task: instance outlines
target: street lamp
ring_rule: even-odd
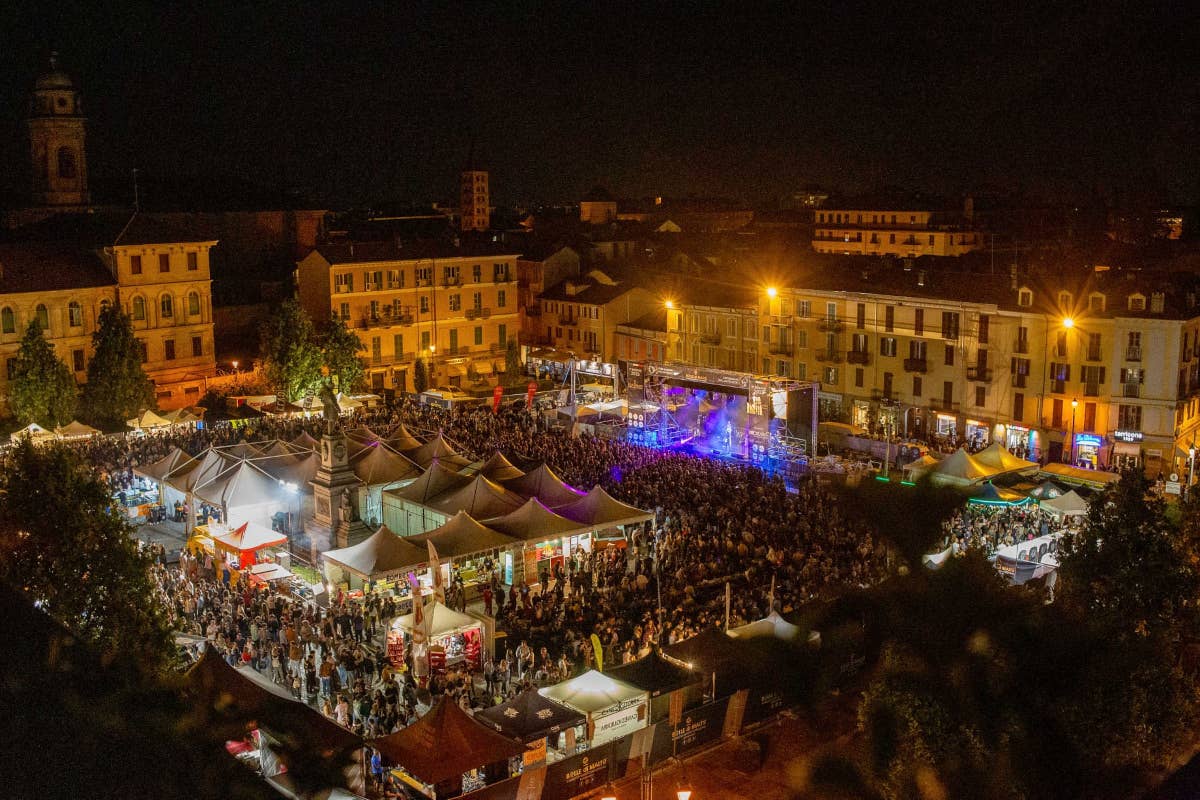
[[[771,298],[775,298],[778,293],[776,287],[768,287],[766,291],[767,295]]]
[[[1062,321],[1062,326],[1067,329],[1072,329],[1075,324],[1075,320],[1071,317],[1065,317]]]
[[[674,303],[672,299],[667,299],[664,304],[666,309],[670,310],[675,308]]]
[[[1077,398],[1073,398],[1071,402],[1072,412],[1071,434],[1070,449],[1070,463],[1074,465],[1075,432],[1076,412],[1079,404]]]

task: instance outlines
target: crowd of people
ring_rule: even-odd
[[[352,425],[365,424],[382,433],[400,422],[421,435],[439,431],[468,457],[481,460],[499,450],[521,467],[546,462],[569,484],[585,489],[599,484],[619,500],[654,512],[654,520],[635,533],[627,547],[569,553],[535,592],[527,585],[501,586],[496,575],[485,593],[486,604],[510,645],[481,660],[473,674],[453,668],[421,689],[411,679],[411,658],[402,667],[389,662],[383,636],[388,619],[409,609],[374,594],[354,601],[339,595],[327,610],[266,587],[254,590],[217,579],[211,564],[185,553],[177,566],[156,566],[160,589],[180,628],[206,638],[227,661],[256,669],[339,722],[370,737],[408,725],[437,695],[447,694],[466,708],[481,708],[514,696],[525,687],[561,681],[596,665],[590,635],[598,635],[605,664],[623,663],[726,622],[725,585],[730,585],[730,626],[762,618],[774,607],[785,611],[842,587],[870,585],[885,576],[886,550],[879,536],[844,517],[833,494],[811,479],[791,487],[751,466],[552,430],[546,417],[514,404],[493,414],[490,407],[471,406],[448,410],[407,401],[359,413]],[[115,491],[133,480],[133,468],[157,460],[175,445],[194,455],[209,446],[320,434],[322,419],[267,420],[238,429],[220,425],[200,430],[92,440],[73,445],[106,475]],[[1039,530],[1036,512],[977,513],[969,508],[946,529],[963,543],[1007,541]]]

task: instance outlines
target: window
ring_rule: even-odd
[[[1083,427],[1084,431],[1094,431],[1096,424],[1096,416],[1097,404],[1094,402],[1088,402],[1084,404]]]
[[[859,388],[863,387],[864,383],[864,368],[855,368],[855,386]]]
[[[197,316],[200,314],[200,298],[198,292],[190,292],[188,295],[188,315]]]
[[[422,351],[428,351],[431,345],[431,338],[430,331],[421,331],[421,347]]]
[[[1023,393],[1015,393],[1013,397],[1013,402],[1012,417],[1014,421],[1019,422],[1023,421],[1024,403],[1024,397]]]
[[[191,348],[193,357],[201,357],[203,354],[203,341],[201,336],[193,336],[191,339]]]
[[[164,340],[164,359],[169,361],[175,359],[176,354],[175,345],[175,341],[171,339]]]
[[[978,334],[978,344],[988,344],[988,341],[990,333],[990,317],[987,315],[980,315],[979,319]]]
[[[350,320],[350,304],[344,302],[339,304],[339,309],[338,314],[342,320]]]
[[[417,267],[415,271],[416,284],[418,287],[431,285],[433,272],[432,267]]]
[[[880,356],[895,357],[897,350],[897,341],[895,337],[881,337],[880,342]]]
[[[1123,430],[1141,430],[1142,422],[1142,410],[1141,406],[1133,405],[1118,405],[1118,429]]]
[[[497,308],[506,308],[506,290],[498,290],[497,295]]]
[[[72,301],[68,304],[68,323],[70,327],[81,327],[83,323],[82,314],[82,308],[78,302]]]
[[[894,307],[889,305],[885,307],[885,332],[891,332],[894,330]]]
[[[419,310],[421,314],[428,314],[430,310],[430,302],[428,296],[421,296],[419,300]]]
[[[975,397],[974,404],[977,406],[982,407],[986,405],[986,387],[981,385],[975,387]]]
[[[454,285],[459,285],[461,268],[458,266],[445,266],[443,269],[443,277],[445,285],[449,286]]]
[[[83,372],[86,368],[84,351],[81,349],[76,349],[72,351],[72,367],[75,372]]]
[[[42,304],[38,304],[35,311],[36,318],[42,329],[48,331],[49,329],[49,325],[48,312],[46,306]]]
[[[350,273],[334,274],[334,293],[351,293],[354,291],[353,284],[353,274]]]
[[[1093,312],[1103,312],[1105,309],[1105,295],[1098,293],[1089,294],[1089,310]]]
[[[0,312],[0,329],[4,333],[15,333],[15,316],[11,307],[4,307]]]
[[[796,339],[797,347],[802,349],[807,348],[807,335],[808,331],[803,329],[796,330]]]
[[[137,339],[136,344],[138,350],[141,363],[146,363],[148,360],[148,349],[145,340]]]
[[[133,298],[132,305],[132,319],[139,321],[144,321],[146,318],[146,306],[144,298],[138,296]]]
[[[1030,359],[1026,358],[1012,357],[1010,364],[1010,370],[1012,374],[1012,386],[1019,388],[1025,388],[1030,369]]]
[[[918,401],[923,391],[923,380],[921,375],[913,375],[912,391],[914,402]]]
[[[948,408],[952,406],[954,402],[953,397],[954,382],[950,381],[944,381],[943,386],[942,403]]]
[[[394,359],[398,361],[403,357],[404,349],[403,334],[393,334],[393,345]]]
[[[186,255],[186,269],[189,271],[198,271],[198,253],[194,252],[188,252]]]
[[[914,310],[914,335],[919,336],[923,335],[924,319],[924,310],[919,308]]]
[[[1128,302],[1128,311],[1140,312],[1145,310],[1145,297],[1139,294],[1129,295]]]
[[[835,367],[827,367],[822,370],[822,383],[831,384],[837,384],[838,380],[838,369]]]
[[[1033,294],[1031,290],[1027,289],[1020,289],[1018,293],[1018,305],[1022,307],[1031,307],[1033,302]]]
[[[477,283],[481,282],[482,278],[482,268],[480,264],[477,264],[472,266],[472,274],[473,282]]]
[[[1054,354],[1058,357],[1066,357],[1068,352],[1067,333],[1066,331],[1057,331],[1056,336],[1055,350]]]
[[[836,322],[838,317],[837,310],[837,304],[834,302],[826,302],[826,319],[830,322]]]
[[[497,339],[499,347],[504,348],[507,344],[507,332],[505,324],[499,324],[498,329]]]
[[[948,366],[953,366],[955,361],[955,349],[954,345],[948,344],[945,347],[945,358],[944,363]]]
[[[449,294],[449,310],[453,312],[460,311],[461,309],[461,295],[457,293]]]
[[[1058,305],[1060,310],[1065,314],[1070,314],[1073,308],[1072,295],[1068,292],[1060,292],[1058,295]]]
[[[867,353],[867,334],[863,333],[857,333],[852,335],[852,351],[858,353]]]
[[[164,318],[169,318],[173,317],[173,298],[168,294],[164,294],[160,299],[160,316]]]
[[[896,242],[896,234],[892,233],[893,234],[889,234],[889,243],[891,244],[895,244]]]
[[[478,309],[482,308],[482,294],[479,292],[474,292],[472,300],[473,308]]]
[[[928,245],[932,247],[935,243],[935,235],[933,234],[929,234],[928,239]]]
[[[482,326],[476,326],[474,329],[474,344],[478,346],[483,344],[483,330]]]
[[[505,263],[493,263],[493,282],[507,282],[509,273],[509,264]]]
[[[1087,334],[1088,338],[1086,354],[1087,360],[1094,361],[1101,360],[1101,333],[1093,332]]]
[[[449,349],[451,354],[457,353],[459,348],[458,341],[458,329],[451,329],[449,332]]]
[[[1063,428],[1063,417],[1064,401],[1060,398],[1055,398],[1052,402],[1051,426],[1057,428]]]
[[[134,275],[138,275],[142,274],[142,259],[140,255],[133,255],[130,259],[131,273]]]
[[[387,270],[387,288],[392,289],[396,289],[403,288],[404,284],[404,274],[403,270]]]
[[[801,317],[809,317],[811,314],[811,302],[808,300],[798,300],[796,308],[796,316]]]
[[[909,358],[914,360],[925,361],[927,352],[926,342],[917,340],[909,341]]]
[[[170,261],[168,253],[160,253],[158,256],[159,269],[160,273],[166,273],[170,271]]]
[[[856,308],[856,327],[860,330],[865,328],[866,303],[857,303]]]
[[[959,325],[960,315],[956,312],[942,312],[942,337],[946,339],[957,339],[959,336]]]

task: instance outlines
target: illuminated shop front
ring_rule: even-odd
[[[1136,468],[1141,465],[1142,451],[1142,444],[1144,440],[1144,435],[1142,431],[1122,430],[1117,430],[1112,433],[1114,441],[1110,463],[1121,469]]]
[[[986,446],[990,441],[990,428],[987,423],[969,418],[965,420],[965,437],[968,443],[981,447]]]
[[[1103,444],[1103,437],[1096,434],[1085,433],[1075,435],[1073,452],[1075,465],[1088,467],[1093,469],[1098,467],[1100,459],[1100,451]]]
[[[935,431],[938,436],[953,436],[957,435],[957,418],[953,415],[938,413],[935,418]]]

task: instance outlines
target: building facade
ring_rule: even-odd
[[[516,280],[516,253],[489,246],[397,245],[393,242],[362,242],[319,246],[297,264],[296,279],[301,306],[318,322],[334,316],[344,320],[364,344],[363,358],[371,390],[412,391],[415,360],[422,359],[429,369],[429,385],[459,387],[497,382],[496,373],[504,371],[506,345],[520,330]]]
[[[90,202],[86,153],[86,119],[83,114],[81,97],[69,75],[58,68],[57,55],[52,55],[48,70],[37,79],[31,98],[27,126],[29,136],[32,178],[32,201],[35,206],[66,208],[86,206]]]
[[[815,213],[812,247],[816,252],[845,255],[889,255],[903,257],[936,256],[958,256],[983,247],[983,235],[971,225],[969,216],[956,218],[925,209],[863,208],[822,208]]]
[[[490,226],[490,197],[488,172],[469,165],[460,175],[459,197],[460,225],[462,231],[487,231]]]
[[[637,319],[661,306],[661,302],[644,288],[615,282],[598,270],[593,270],[586,276],[564,280],[544,291],[539,298],[540,316],[539,332],[544,331],[544,340],[552,348],[596,361],[612,361],[618,351],[616,336],[617,327]]]

